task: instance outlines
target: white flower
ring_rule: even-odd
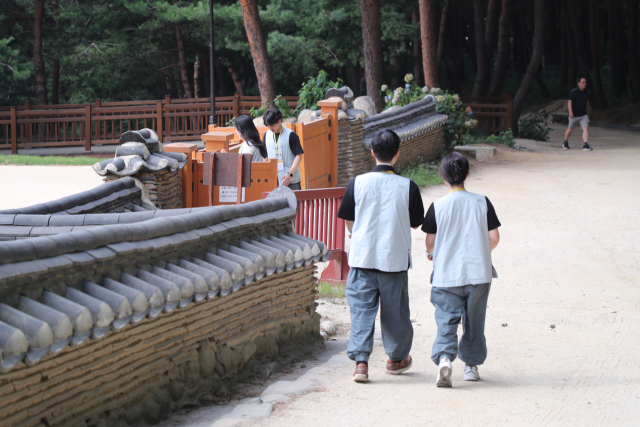
[[[441,89],[439,88],[431,88],[430,91],[432,94],[437,94],[441,92]]]
[[[458,94],[454,94],[452,97],[454,101],[455,102],[459,102],[460,99]]]
[[[401,93],[395,92],[393,97],[394,103],[399,100],[400,94]]]
[[[435,97],[437,102],[440,103],[444,102],[445,101],[445,97],[441,95],[438,95]]]
[[[423,93],[428,93],[430,89],[429,86],[424,86],[422,89]]]
[[[406,74],[406,77],[405,75],[404,79],[406,83],[410,83],[414,78],[415,77],[411,74]]]
[[[382,85],[381,90],[382,92],[386,92],[388,90],[388,86],[386,85]]]
[[[400,87],[398,87],[395,92],[400,94],[404,92],[404,88]]]

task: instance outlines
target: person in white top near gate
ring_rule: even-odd
[[[435,318],[438,329],[431,356],[432,361],[439,367],[436,382],[437,387],[451,387],[452,362],[457,356],[465,363],[464,376],[465,381],[476,381],[480,378],[477,366],[485,361],[487,354],[486,340],[484,333],[486,309],[492,278],[498,277],[492,265],[491,252],[498,245],[500,236],[498,230],[501,225],[490,201],[484,196],[466,191],[464,184],[469,172],[469,162],[461,153],[453,152],[444,157],[440,166],[440,174],[449,190],[449,194],[433,202],[427,211],[422,228],[426,235],[427,258],[433,262],[431,301],[435,308]],[[463,322],[463,333],[459,343],[457,333],[458,325]]]
[[[252,120],[248,115],[241,115],[235,120],[236,134],[237,137],[244,140],[239,151],[240,155],[247,153],[252,155],[252,162],[263,162],[268,156],[266,148],[263,142],[261,141],[259,133]]]
[[[272,108],[267,110],[263,117],[264,123],[269,129],[264,135],[263,141],[268,153],[268,158],[278,160],[277,170],[279,185],[283,185],[287,186],[292,190],[300,190],[301,186],[300,182],[301,176],[299,168],[304,152],[301,145],[300,140],[296,133],[282,125],[282,113],[276,108]]]
[[[346,354],[357,364],[352,380],[359,382],[368,382],[368,361],[373,348],[375,321],[379,306],[382,338],[385,351],[389,358],[386,364],[386,374],[398,375],[412,367],[411,349],[413,338],[413,329],[410,319],[407,270],[411,267],[411,229],[419,227],[423,220],[424,208],[419,188],[412,180],[396,175],[393,167],[399,156],[400,139],[396,133],[390,130],[382,130],[375,135],[371,142],[372,154],[375,158],[377,166],[369,173],[357,176],[349,182],[337,214],[339,218],[344,219],[347,227],[352,233],[348,262],[350,267],[347,280],[346,291],[351,317],[351,330]]]

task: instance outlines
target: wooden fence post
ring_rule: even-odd
[[[170,118],[166,120],[164,120],[164,133],[165,133],[164,137],[166,138],[170,138],[171,134],[171,120]],[[164,105],[165,107],[163,108],[167,108],[168,112],[170,112],[171,99],[170,95],[165,95]]]
[[[157,101],[157,116],[156,121],[157,119],[157,125],[156,127],[157,131],[158,139],[160,143],[163,143],[163,128],[162,124],[163,118],[163,102],[161,101]]]
[[[233,117],[237,118],[239,116],[239,112],[241,97],[239,93],[235,91],[233,99]],[[217,118],[213,121],[217,123]],[[214,117],[215,118],[215,114]]]
[[[508,98],[507,97],[506,106],[506,116],[505,131],[507,130],[511,130],[512,128],[512,117],[513,101]]]
[[[17,122],[17,114],[16,107],[12,105],[11,110],[11,150],[12,154],[18,154],[17,147],[17,133],[18,129]]]
[[[85,153],[91,153],[91,104],[86,104],[85,107],[85,124],[84,128],[85,133],[84,138],[85,136]]]
[[[97,140],[101,140],[102,138],[101,125],[100,117],[100,113],[98,111],[97,116],[95,122],[96,131],[95,132],[95,139]],[[101,108],[101,100],[102,99],[96,98],[94,104],[95,108]]]
[[[32,127],[31,129],[32,124],[30,123],[25,123],[25,135],[23,135],[24,142],[32,143]],[[29,111],[30,109],[30,101],[25,101],[25,105],[24,107],[25,111]],[[30,116],[26,116],[27,118]]]

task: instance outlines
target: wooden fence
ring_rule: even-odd
[[[115,102],[103,103],[98,98],[91,104],[45,105],[32,106],[28,103],[18,107],[0,107],[0,149],[11,148],[13,154],[17,154],[19,148],[67,146],[85,146],[85,151],[90,152],[93,144],[115,144],[124,131],[150,128],[156,131],[161,142],[197,141],[207,131],[210,113],[210,98],[182,99],[172,99],[166,96],[164,100]],[[237,95],[230,97],[216,97],[216,122],[221,127],[232,118],[244,114],[249,114],[251,108],[261,108],[260,96],[241,96]],[[296,108],[298,97],[284,97],[292,108]]]
[[[511,129],[512,117],[512,101],[509,92],[502,97],[463,98],[461,99],[465,106],[471,108],[473,112],[472,117],[478,121],[478,127],[486,135],[497,134]]]

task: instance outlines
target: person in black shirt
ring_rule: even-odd
[[[565,138],[563,146],[563,149],[569,149],[568,140],[575,126],[579,123],[583,130],[583,151],[591,151],[592,149],[588,144],[588,129],[589,119],[588,115],[589,105],[589,100],[590,92],[586,89],[587,83],[586,78],[582,77],[578,79],[578,87],[573,89],[570,94],[568,103],[569,117],[569,123],[568,128],[565,133]]]

